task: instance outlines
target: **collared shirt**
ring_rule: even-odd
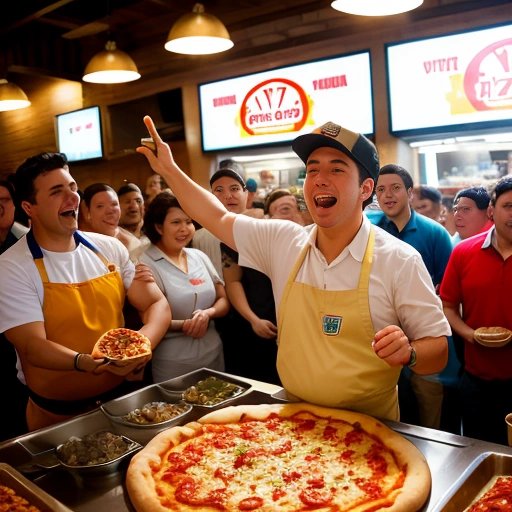
[[[234,226],[235,241],[240,255],[239,264],[259,270],[271,277],[276,305],[280,303],[285,284],[293,264],[305,244],[310,244],[311,248],[295,280],[326,290],[344,290],[356,288],[370,230],[370,222],[364,215],[361,227],[352,242],[329,264],[316,246],[317,226],[307,229],[289,221],[277,220],[256,220],[242,215],[237,217]],[[449,325],[444,316],[439,298],[435,294],[431,279],[419,254],[413,247],[396,239],[376,226],[375,248],[369,286],[370,308],[373,325],[377,331],[388,325],[401,325],[410,339],[451,334]]]
[[[420,253],[435,286],[441,283],[448,260],[452,250],[452,243],[449,232],[439,223],[412,210],[411,215],[406,225],[399,231],[395,223],[382,212],[371,212],[367,214],[371,222],[401,240],[411,245]]]

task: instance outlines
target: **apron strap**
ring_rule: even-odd
[[[50,282],[43,261],[43,253],[34,236],[32,228],[30,229],[26,236],[29,249],[43,281],[45,283]],[[116,266],[111,263],[102,255],[97,247],[83,236],[80,231],[76,230],[73,234],[76,246],[81,243],[82,244],[96,254],[110,271],[114,271]]]

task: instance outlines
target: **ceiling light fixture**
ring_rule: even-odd
[[[105,49],[93,56],[87,65],[82,79],[86,82],[104,84],[115,84],[133,81],[139,79],[141,76],[133,59],[126,53],[117,49],[115,41],[107,41]]]
[[[205,13],[203,4],[196,2],[192,12],[184,15],[175,22],[170,31],[165,44],[165,49],[172,52],[191,55],[197,55],[210,54],[222,52],[232,48],[234,44],[231,40],[227,29],[219,19],[212,15]]]
[[[31,103],[25,93],[20,87],[13,83],[8,82],[6,79],[0,79],[0,111],[10,111],[25,108],[31,105]]]
[[[351,14],[369,16],[384,16],[397,14],[409,11],[415,9],[423,3],[423,0],[336,0],[331,3],[331,5],[334,9],[343,12]]]

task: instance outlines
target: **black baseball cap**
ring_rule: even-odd
[[[241,175],[237,172],[231,169],[227,168],[222,168],[214,173],[210,179],[210,187],[213,187],[213,183],[219,179],[223,177],[229,177],[234,179],[239,182],[242,187],[246,190],[246,184],[244,180]]]
[[[298,137],[292,142],[292,148],[305,164],[309,156],[313,151],[321,147],[330,147],[341,151],[347,155],[364,168],[370,177],[376,182],[379,174],[379,159],[377,150],[373,143],[363,135],[349,130],[333,122],[328,122],[309,133]]]

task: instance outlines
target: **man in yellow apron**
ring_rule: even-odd
[[[396,386],[401,367],[407,365],[420,374],[436,373],[445,367],[447,356],[447,339],[450,329],[424,263],[416,250],[371,224],[362,211],[372,200],[374,186],[379,170],[379,160],[375,146],[364,136],[330,122],[295,140],[292,147],[306,165],[304,198],[315,225],[308,228],[283,220],[259,220],[229,213],[181,171],[174,161],[168,145],[162,142],[150,117],[145,117],[144,121],[157,146],[157,153],[142,147],[136,150],[145,155],[154,171],[162,175],[179,199],[184,209],[196,220],[240,254],[239,264],[259,270],[271,278],[278,311],[278,371],[284,387],[303,400],[334,407],[347,408],[383,418],[397,420],[399,416]]]
[[[122,307],[126,296],[140,313],[144,324],[140,331],[150,339],[154,348],[168,328],[171,318],[169,306],[155,283],[134,279],[135,270],[126,249],[116,238],[92,233],[83,234],[77,231],[77,219],[79,200],[76,183],[70,174],[65,156],[57,153],[44,153],[28,159],[15,173],[16,191],[22,207],[31,220],[31,231],[0,257],[0,329],[15,346],[21,364],[20,375],[28,385],[30,399],[27,408],[27,421],[30,430],[49,425],[97,407],[98,403],[126,392],[123,383],[141,368],[131,365],[120,370],[105,364],[102,359],[93,359],[90,353],[96,341],[107,329],[123,326]]]

